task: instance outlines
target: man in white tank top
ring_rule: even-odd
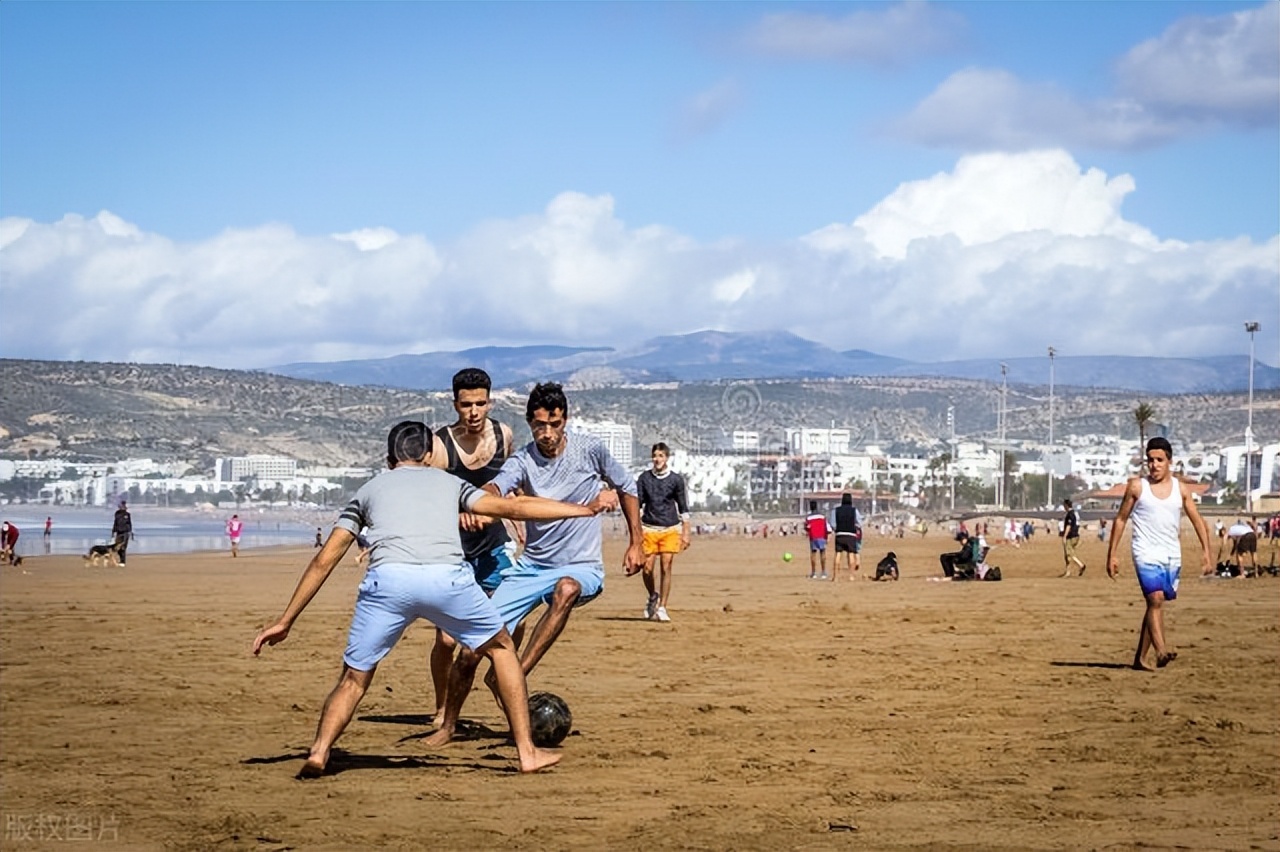
[[[1181,513],[1185,512],[1192,524],[1201,545],[1203,575],[1213,574],[1208,529],[1187,487],[1171,474],[1172,447],[1165,438],[1157,437],[1148,441],[1146,449],[1147,476],[1130,479],[1114,523],[1108,547],[1107,574],[1114,580],[1119,568],[1116,549],[1129,521],[1133,521],[1132,552],[1136,573],[1146,602],[1146,606],[1133,665],[1134,669],[1154,671],[1145,661],[1148,651],[1155,650],[1156,667],[1162,667],[1176,659],[1177,653],[1169,649],[1165,641],[1163,625],[1163,603],[1176,598],[1181,566],[1181,546],[1179,536]]]

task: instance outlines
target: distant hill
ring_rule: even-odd
[[[858,349],[839,351],[787,332],[738,333],[703,331],[689,334],[658,337],[627,349],[550,346],[492,347],[355,361],[298,363],[265,368],[269,372],[292,377],[343,383],[426,390],[449,389],[452,375],[466,365],[486,368],[498,386],[520,386],[538,380],[575,380],[590,386],[671,381],[689,382],[743,379],[804,379],[870,377],[938,377],[1000,382],[1000,363],[1007,365],[1009,382],[1047,386],[1050,377],[1048,357],[969,360],[927,363],[884,356]],[[1150,358],[1126,356],[1059,356],[1055,362],[1055,382],[1061,387],[1126,390],[1152,394],[1237,392],[1248,388],[1248,359],[1247,355],[1197,358]],[[1280,389],[1280,369],[1256,361],[1254,376],[1256,390]]]
[[[0,360],[0,456],[11,458],[53,457],[108,461],[131,457],[187,461],[206,471],[218,456],[263,453],[287,455],[305,463],[380,466],[386,430],[399,419],[419,419],[437,425],[454,418],[449,392],[324,383],[264,373],[169,365]],[[939,451],[949,434],[947,409],[954,409],[957,436],[979,440],[994,438],[1001,387],[995,382],[939,377],[865,377],[836,379],[744,379],[709,382],[657,382],[646,385],[574,386],[570,391],[571,417],[611,420],[632,426],[639,449],[659,440],[683,450],[726,448],[735,429],[759,431],[764,451],[777,451],[785,428],[837,425],[851,430],[855,447],[873,443],[906,451]],[[1241,442],[1246,419],[1245,393],[1160,395],[1064,387],[1056,393],[1055,434],[1105,434],[1137,439],[1132,412],[1139,400],[1150,402],[1157,412],[1152,434],[1166,433],[1177,445],[1200,441],[1215,444]],[[1010,382],[1007,399],[1009,438],[1043,439],[1048,433],[1048,405],[1044,387]],[[1260,443],[1280,437],[1280,391],[1262,389],[1256,394],[1254,425]],[[525,393],[521,390],[496,390],[494,416],[512,425],[523,442],[528,434],[523,425]],[[593,356],[597,352],[582,349],[565,357]]]

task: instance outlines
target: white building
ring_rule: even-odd
[[[760,435],[758,431],[738,430],[734,430],[731,435],[732,449],[736,451],[759,451],[760,447]]]
[[[610,421],[587,421],[579,419],[570,419],[568,429],[595,436],[600,439],[613,457],[624,467],[630,469],[633,463],[633,431],[631,426]]]
[[[807,428],[785,429],[785,439],[790,452],[794,454],[806,455],[825,454],[850,454],[851,432],[847,429],[825,428]]]
[[[222,483],[240,482],[254,477],[260,481],[267,480],[281,481],[294,479],[297,472],[297,463],[294,459],[280,456],[250,455],[251,456],[220,458],[216,460],[214,472],[217,480]]]

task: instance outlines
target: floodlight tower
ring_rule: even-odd
[[[1246,505],[1248,514],[1253,514],[1253,494],[1251,474],[1253,429],[1252,431],[1253,411],[1254,364],[1254,336],[1260,329],[1260,322],[1247,322],[1243,325],[1250,338],[1248,391],[1248,418],[1245,436],[1245,452],[1246,464],[1245,473]]]

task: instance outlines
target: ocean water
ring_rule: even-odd
[[[92,545],[109,543],[114,510],[19,505],[0,507],[0,518],[16,525],[20,533],[17,550],[20,556],[85,554]],[[131,506],[134,537],[129,546],[128,555],[174,553],[230,549],[225,525],[231,513],[185,513]],[[279,514],[247,509],[239,513],[244,522],[240,550],[277,546],[312,546],[318,525],[326,538],[337,512],[310,519],[299,518],[296,513]],[[43,531],[46,516],[53,519],[52,535],[45,541]]]

